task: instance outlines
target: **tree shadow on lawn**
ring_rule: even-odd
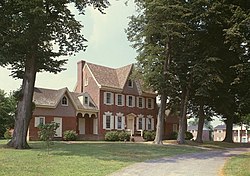
[[[96,159],[107,161],[111,160],[125,162],[141,162],[146,160],[167,157],[181,154],[185,153],[198,152],[204,151],[201,149],[196,149],[192,147],[177,146],[169,145],[158,146],[154,145],[146,144],[131,143],[115,142],[79,142],[81,143],[76,142],[72,143],[60,142],[55,142],[50,151],[50,155],[61,156],[71,156],[90,157]],[[35,150],[42,151],[46,152],[46,148],[40,148],[42,147],[35,143],[31,145]]]

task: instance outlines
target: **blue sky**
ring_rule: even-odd
[[[77,62],[81,60],[85,60],[89,62],[115,68],[119,67],[136,62],[135,57],[136,57],[136,53],[134,49],[130,47],[131,43],[127,41],[126,35],[124,31],[127,26],[129,21],[128,17],[135,13],[135,7],[132,1],[129,1],[127,6],[125,5],[125,1],[121,0],[122,1],[111,0],[111,6],[105,10],[106,14],[102,14],[98,11],[91,8],[87,8],[85,16],[77,16],[77,19],[81,21],[84,26],[83,33],[88,41],[86,44],[88,45],[87,50],[84,52],[77,53],[76,56],[67,57],[68,61],[68,64],[64,66],[67,70],[55,75],[55,74],[43,72],[37,74],[36,83],[35,87],[52,88],[57,89],[67,87],[72,91],[74,89],[76,82],[76,68]],[[11,72],[5,68],[0,67],[0,88],[7,92],[18,89],[21,84],[21,80],[16,80],[9,76]]]

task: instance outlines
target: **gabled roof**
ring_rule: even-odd
[[[187,127],[187,130],[198,130],[198,125],[191,125]],[[208,131],[210,130],[208,128],[204,126],[203,129],[203,131],[209,130]]]
[[[33,101],[37,106],[45,106],[56,107],[67,90],[67,88],[63,88],[58,90],[49,89],[41,88],[34,88]]]
[[[222,129],[226,129],[226,125],[224,124],[222,125],[217,125],[214,129],[214,130],[217,129],[215,130]]]
[[[132,64],[119,68],[116,69],[98,65],[90,63],[86,63],[94,77],[99,85],[106,87],[116,88],[123,89],[128,78],[130,74],[133,67],[133,64]]]
[[[77,107],[79,108],[77,109],[87,109],[98,110],[98,109],[93,100],[88,93],[84,92],[86,93],[80,93],[70,92],[74,101],[75,102]],[[79,97],[82,97],[80,96],[85,97],[83,96],[88,96],[90,100],[89,99],[89,103],[88,105],[81,103],[81,100],[80,102]]]
[[[82,111],[87,110],[93,110],[97,111],[98,109],[96,105],[94,103],[92,99],[88,94],[88,97],[90,97],[90,102],[89,106],[85,105],[82,104],[78,98],[78,96],[84,95],[87,93],[78,93],[70,92],[67,88],[57,89],[59,90],[40,88],[35,88],[34,91],[33,97],[33,101],[36,105],[36,107],[39,107],[56,108],[65,94],[66,94],[73,104],[76,110]]]

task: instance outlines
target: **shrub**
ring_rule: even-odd
[[[123,131],[120,132],[116,131],[109,131],[111,132],[107,132],[105,135],[105,140],[108,141],[126,141],[124,140],[128,141],[130,140],[130,136],[127,132]]]
[[[176,140],[178,136],[178,133],[176,132],[172,132],[170,135],[170,140]]]
[[[12,138],[11,133],[9,129],[8,128],[4,134],[4,138],[7,139],[11,139]]]
[[[153,141],[155,139],[156,133],[155,131],[144,131],[143,134],[143,138],[147,141]]]
[[[38,126],[38,127],[40,131],[38,133],[40,140],[45,141],[45,142],[47,146],[47,150],[49,155],[49,149],[52,143],[51,141],[52,141],[56,133],[56,129],[60,126],[59,125],[58,123],[51,122],[53,123],[42,124]]]
[[[193,138],[193,134],[192,133],[187,131],[186,133],[185,131],[185,140],[191,140]]]
[[[72,130],[68,130],[64,132],[63,139],[67,141],[75,141],[77,139],[77,135],[76,131]]]
[[[118,132],[118,136],[120,141],[129,141],[130,139],[130,134],[126,133],[128,132],[122,131],[120,132]]]
[[[117,131],[109,131],[111,132],[107,132],[105,135],[105,140],[108,141],[119,141],[119,135]]]

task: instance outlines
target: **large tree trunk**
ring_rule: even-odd
[[[186,114],[187,110],[187,106],[189,94],[189,88],[182,88],[182,94],[181,101],[180,114],[179,125],[179,129],[177,141],[178,144],[184,144],[185,142],[185,135],[187,123]]]
[[[224,140],[222,141],[225,142],[233,143],[233,134],[232,136],[233,128],[233,117],[229,117],[229,115],[225,121],[226,125],[226,135]]]
[[[200,105],[198,114],[199,118],[198,125],[198,129],[197,136],[195,141],[199,143],[203,143],[202,137],[203,133],[203,129],[205,117],[204,109],[204,105],[202,102]]]
[[[162,94],[161,97],[161,101],[159,110],[157,118],[156,132],[156,136],[154,142],[156,144],[162,144],[163,137],[164,133],[164,122],[165,114],[166,106],[166,102],[167,98],[165,94]]]
[[[24,73],[22,85],[18,104],[17,109],[17,115],[15,119],[15,125],[12,139],[11,140],[8,144],[8,146],[18,149],[25,149],[30,148],[27,142],[27,134],[28,128],[32,115],[32,100],[33,96],[35,79],[36,75],[36,68],[34,56],[26,60],[25,67],[25,73]]]

